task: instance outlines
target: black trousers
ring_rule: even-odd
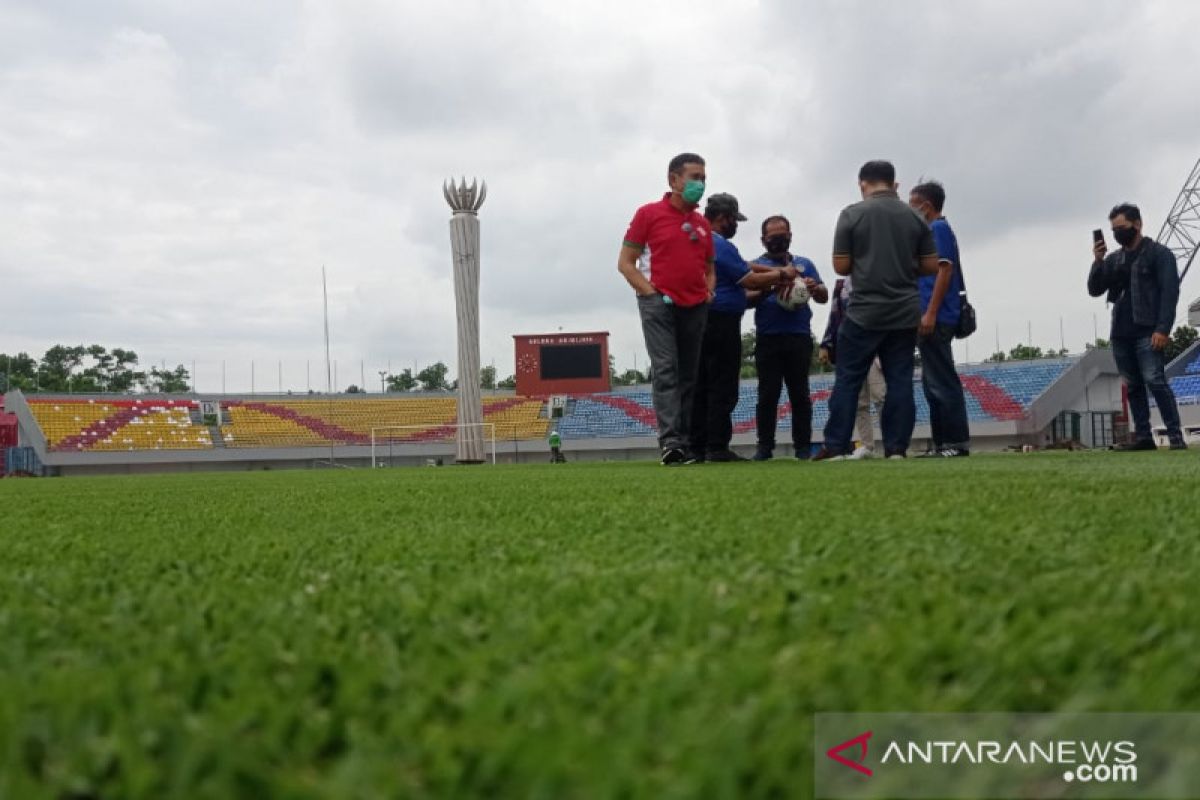
[[[792,406],[792,439],[797,455],[807,456],[811,447],[812,429],[812,408],[808,378],[813,346],[812,337],[806,334],[759,335],[756,340],[756,365],[758,376],[758,400],[756,414],[758,445],[760,450],[774,450],[779,403],[783,384],[787,386],[788,396]]]
[[[692,448],[697,454],[721,452],[728,449],[732,435],[731,415],[738,401],[741,355],[741,314],[733,314],[709,309],[701,350],[700,364],[691,417],[692,428],[690,437]]]

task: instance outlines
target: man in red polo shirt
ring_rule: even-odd
[[[707,309],[715,288],[714,249],[709,222],[697,210],[705,188],[705,161],[695,153],[682,153],[671,160],[668,170],[669,192],[659,201],[642,206],[635,214],[626,233],[618,260],[618,268],[635,292],[652,372],[652,393],[664,466],[695,462],[688,437]]]

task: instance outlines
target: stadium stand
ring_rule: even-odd
[[[4,395],[0,395],[0,477],[6,473],[6,451],[10,448],[16,447],[18,442],[17,421],[15,415],[4,413]]]
[[[15,417],[21,446],[8,452],[28,450],[33,474],[76,475],[112,472],[418,465],[455,458],[456,400],[447,394],[299,396],[276,395],[159,397],[131,396],[29,395],[16,391],[7,398]],[[1034,361],[960,365],[974,441],[983,449],[1005,449],[1058,441],[1051,430],[1066,411],[1082,418],[1078,426],[1081,444],[1091,447],[1096,442],[1097,418],[1110,431],[1121,409],[1121,390],[1110,350],[1094,350],[1072,357]],[[496,451],[504,461],[539,461],[548,454],[545,438],[552,423],[575,460],[637,460],[656,450],[656,419],[648,386],[572,396],[563,417],[550,422],[547,398],[495,394],[483,397],[485,423],[496,425]],[[736,445],[749,446],[754,439],[757,386],[753,380],[742,383],[733,417]],[[827,421],[832,375],[815,375],[811,381],[815,428],[818,433]],[[917,409],[916,439],[928,436],[928,410],[917,380],[913,386]],[[1193,352],[1185,365],[1176,363],[1184,389],[1200,379],[1200,354]],[[782,402],[777,409],[780,430],[791,432],[791,404]],[[380,464],[371,442],[372,429],[387,452]],[[386,426],[405,426],[386,436],[380,431]]]
[[[427,442],[448,440],[455,436],[456,400],[448,397],[394,399],[390,398],[345,400],[315,399],[258,402],[245,400],[231,401],[225,404],[230,413],[231,423],[220,428],[225,447],[349,445],[370,445],[372,428],[387,426],[410,426],[411,430],[393,431],[381,437],[393,442]],[[546,435],[548,422],[542,414],[544,403],[538,399],[519,397],[484,398],[484,422],[494,424],[497,439],[540,439]]]
[[[969,419],[973,422],[1006,422],[1020,419],[1028,408],[1073,362],[1069,359],[962,366],[960,373],[966,390]],[[653,436],[656,426],[650,391],[643,389],[590,395],[577,399],[572,412],[558,428],[564,438],[579,439],[613,437]],[[734,433],[752,432],[755,428],[756,382],[742,382],[733,416]],[[828,400],[833,384],[832,375],[816,375],[809,380],[813,404],[813,425],[818,432],[828,419]],[[914,385],[918,424],[928,423],[929,411],[918,381]],[[784,430],[791,430],[791,405],[784,401],[779,408],[779,427]]]
[[[457,405],[452,397],[356,399],[231,399],[220,403],[229,414],[229,422],[219,427],[220,440],[214,443],[209,427],[200,423],[198,400],[57,397],[31,396],[27,402],[51,452],[173,450],[225,448],[304,447],[370,444],[370,429],[388,425],[413,427],[390,435],[392,442],[433,442],[454,438]],[[543,415],[543,400],[519,397],[493,397],[484,399],[484,421],[495,425],[496,439],[540,439],[547,434],[548,421]]]
[[[59,397],[30,397],[29,406],[47,441],[48,449],[57,452],[81,451],[162,450],[208,449],[212,447],[208,428],[192,423],[191,414],[197,403],[189,400],[149,399],[66,399]]]
[[[1196,342],[1169,365],[1167,374],[1179,405],[1200,405],[1200,342]]]

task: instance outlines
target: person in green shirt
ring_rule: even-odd
[[[566,460],[561,451],[561,437],[557,430],[552,430],[549,435],[548,441],[551,451],[551,463],[565,463]]]

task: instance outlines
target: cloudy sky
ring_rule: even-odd
[[[758,253],[755,222],[777,212],[793,218],[796,245],[829,277],[832,227],[840,208],[857,199],[856,168],[869,157],[894,160],[904,189],[924,175],[943,180],[982,330],[957,355],[975,360],[1020,341],[1058,346],[1062,318],[1067,348],[1075,350],[1107,327],[1105,307],[1084,292],[1091,236],[1115,201],[1137,201],[1154,233],[1200,152],[1200,74],[1194,56],[1200,4],[1189,2],[868,2],[864,0],[728,0],[722,4],[655,2],[343,0],[339,2],[128,0],[0,0],[0,351],[40,353],[57,342],[132,347],[145,362],[195,365],[200,390],[219,390],[222,359],[229,391],[248,389],[253,360],[260,390],[275,388],[282,360],[285,388],[305,388],[307,361],[316,387],[323,354],[320,271],[329,268],[331,337],[341,386],[359,382],[360,361],[373,387],[380,369],[454,361],[454,311],[443,178],[463,174],[487,179],[490,194],[483,211],[482,355],[502,376],[513,372],[512,334],[607,329],[620,368],[646,365],[632,294],[614,268],[621,237],[636,206],[661,196],[668,158],[689,149],[707,157],[710,191],[734,192],[751,220],[735,241],[747,255]],[[1200,292],[1190,275],[1184,302]]]

